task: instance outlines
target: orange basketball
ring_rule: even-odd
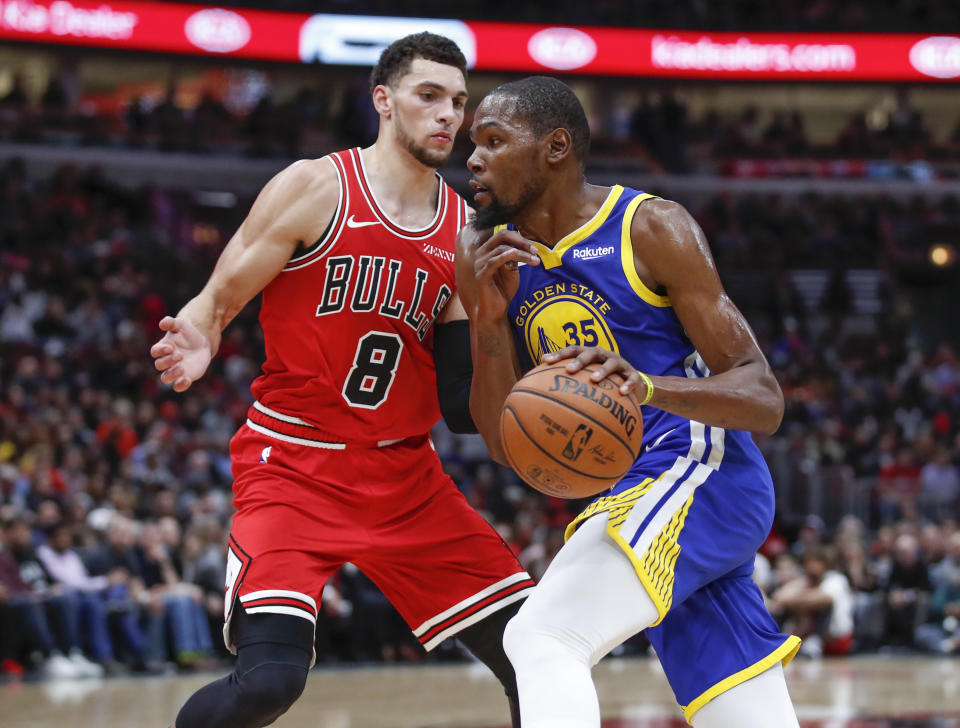
[[[594,495],[611,487],[626,473],[640,454],[643,429],[640,407],[635,395],[624,396],[618,391],[625,378],[615,373],[599,382],[592,382],[589,377],[600,365],[591,364],[572,375],[566,371],[566,360],[558,363],[540,365],[529,372],[514,385],[505,402],[500,417],[500,438],[510,466],[532,487],[546,494],[563,498],[580,498]]]

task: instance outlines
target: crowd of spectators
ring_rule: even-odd
[[[23,166],[11,161],[0,170],[0,595],[0,658],[6,672],[37,668],[54,677],[78,677],[106,672],[194,669],[225,658],[219,634],[223,611],[224,546],[231,512],[228,440],[244,417],[263,350],[255,306],[248,306],[226,332],[219,355],[205,377],[180,396],[160,385],[147,355],[159,318],[178,307],[201,285],[249,200],[212,224],[186,195],[172,190],[129,190],[110,183],[96,172],[65,167],[43,183],[28,183]],[[842,288],[816,305],[800,301],[787,272],[830,257],[830,264],[890,267],[893,253],[876,248],[885,233],[893,243],[931,223],[960,224],[956,204],[860,199],[854,206],[819,197],[773,201],[734,197],[713,199],[693,210],[711,236],[721,269],[749,267],[757,285],[775,286],[759,307],[743,306],[756,327],[788,400],[781,434],[760,441],[765,453],[786,446],[788,467],[804,472],[835,464],[873,482],[868,518],[828,524],[818,517],[800,521],[784,513],[763,552],[771,568],[757,570],[774,612],[797,631],[821,636],[822,652],[895,646],[952,652],[960,645],[960,534],[957,530],[960,391],[960,363],[948,343],[913,341],[890,307],[851,328]],[[564,526],[584,503],[545,498],[488,459],[478,436],[453,436],[440,424],[433,435],[446,468],[472,504],[493,523],[533,575],[540,576],[561,545]],[[421,660],[425,655],[373,583],[348,564],[326,586],[318,629],[319,660]],[[433,659],[460,659],[457,647],[447,643]]]
[[[879,116],[864,109],[850,115],[834,138],[825,142],[812,142],[804,114],[798,110],[761,111],[755,105],[722,114],[711,108],[694,117],[676,87],[640,87],[635,107],[592,113],[592,164],[632,165],[637,170],[753,176],[846,176],[923,179],[960,176],[960,115],[950,133],[934,136],[905,89],[898,90],[894,107]],[[266,83],[255,103],[235,109],[223,99],[223,88],[181,94],[173,83],[162,96],[141,93],[130,97],[120,111],[85,100],[84,90],[62,72],[52,77],[44,94],[31,98],[20,75],[0,101],[0,140],[22,142],[291,159],[321,155],[342,147],[371,143],[378,123],[369,101],[364,77],[358,75],[352,83],[307,82],[293,95],[278,101]],[[472,149],[466,134],[459,134],[453,155],[457,164],[464,162]]]
[[[709,109],[694,118],[681,96],[673,86],[642,93],[629,118],[629,139],[653,167],[676,173],[709,173],[775,176],[896,176],[901,170],[877,164],[864,166],[868,162],[886,161],[905,166],[903,176],[919,174],[908,166],[936,158],[946,164],[937,171],[930,170],[926,173],[956,176],[953,166],[960,158],[960,117],[949,134],[938,138],[928,128],[923,111],[913,104],[905,87],[897,90],[894,107],[878,116],[860,109],[849,116],[832,140],[818,143],[812,141],[804,114],[798,109],[762,112],[757,106],[749,105],[732,115]],[[601,129],[600,145],[617,146],[619,139],[605,139]]]

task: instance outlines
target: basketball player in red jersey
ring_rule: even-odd
[[[467,206],[434,171],[448,160],[466,102],[465,59],[452,40],[424,32],[396,41],[385,50],[371,76],[372,99],[381,121],[376,144],[294,164],[270,180],[222,254],[205,288],[174,316],[160,321],[165,334],[150,350],[163,382],[182,392],[202,375],[219,345],[222,330],[251,298],[263,291],[260,319],[265,334],[266,362],[252,389],[256,400],[231,444],[236,512],[229,541],[224,636],[239,656],[233,673],[198,690],[179,711],[175,728],[252,728],[270,724],[300,696],[312,661],[316,614],[325,581],[345,562],[353,562],[378,584],[428,650],[454,634],[498,675],[509,697],[514,726],[519,725],[514,674],[502,648],[502,631],[534,584],[497,534],[469,505],[443,471],[427,434],[442,412],[454,429],[472,428],[468,404],[470,365],[468,325],[455,290],[454,255],[456,234],[466,221]]]

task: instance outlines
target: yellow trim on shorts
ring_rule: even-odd
[[[642,562],[644,570],[657,592],[659,600],[668,612],[672,605],[673,591],[675,580],[675,565],[680,552],[679,538],[695,495],[692,491],[683,506],[674,513],[670,520],[657,535],[645,553]]]
[[[619,528],[626,519],[638,499],[648,492],[656,481],[648,477],[640,484],[615,496],[603,497],[593,502],[566,527],[565,540],[569,539],[581,523],[592,516],[605,512],[609,513],[606,530],[611,539],[619,546],[630,560],[645,590],[653,602],[658,612],[657,620],[651,626],[659,625],[671,608],[675,577],[674,570],[680,551],[678,540],[694,497],[693,492],[662,529],[641,558],[619,532]]]
[[[649,289],[641,280],[637,273],[634,261],[631,228],[632,221],[636,211],[640,204],[648,199],[656,198],[656,196],[647,193],[643,193],[636,196],[628,205],[622,219],[621,242],[621,263],[624,274],[636,294],[647,303],[656,307],[667,307],[671,306],[669,297],[657,294]]]
[[[692,724],[691,719],[696,712],[714,698],[740,684],[762,673],[780,661],[785,667],[795,656],[801,644],[800,638],[790,635],[783,644],[766,657],[750,666],[728,677],[714,685],[685,706],[680,706],[688,723]]]
[[[613,496],[604,496],[592,502],[566,527],[564,537],[567,542],[582,522],[594,515],[604,512],[610,512],[608,519],[608,526],[619,527],[627,517],[636,501],[646,493],[656,481],[652,478],[647,478],[637,485]]]

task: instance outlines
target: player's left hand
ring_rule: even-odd
[[[599,369],[591,374],[590,379],[595,382],[601,381],[612,373],[620,373],[625,379],[624,383],[619,387],[620,394],[627,395],[637,391],[637,384],[641,379],[636,369],[626,360],[617,353],[598,347],[587,347],[571,345],[556,352],[548,353],[542,356],[543,363],[553,363],[568,359],[566,370],[571,373],[577,372],[590,363],[597,363],[601,365]],[[646,392],[636,392],[642,399]],[[641,385],[641,390],[646,387]]]

